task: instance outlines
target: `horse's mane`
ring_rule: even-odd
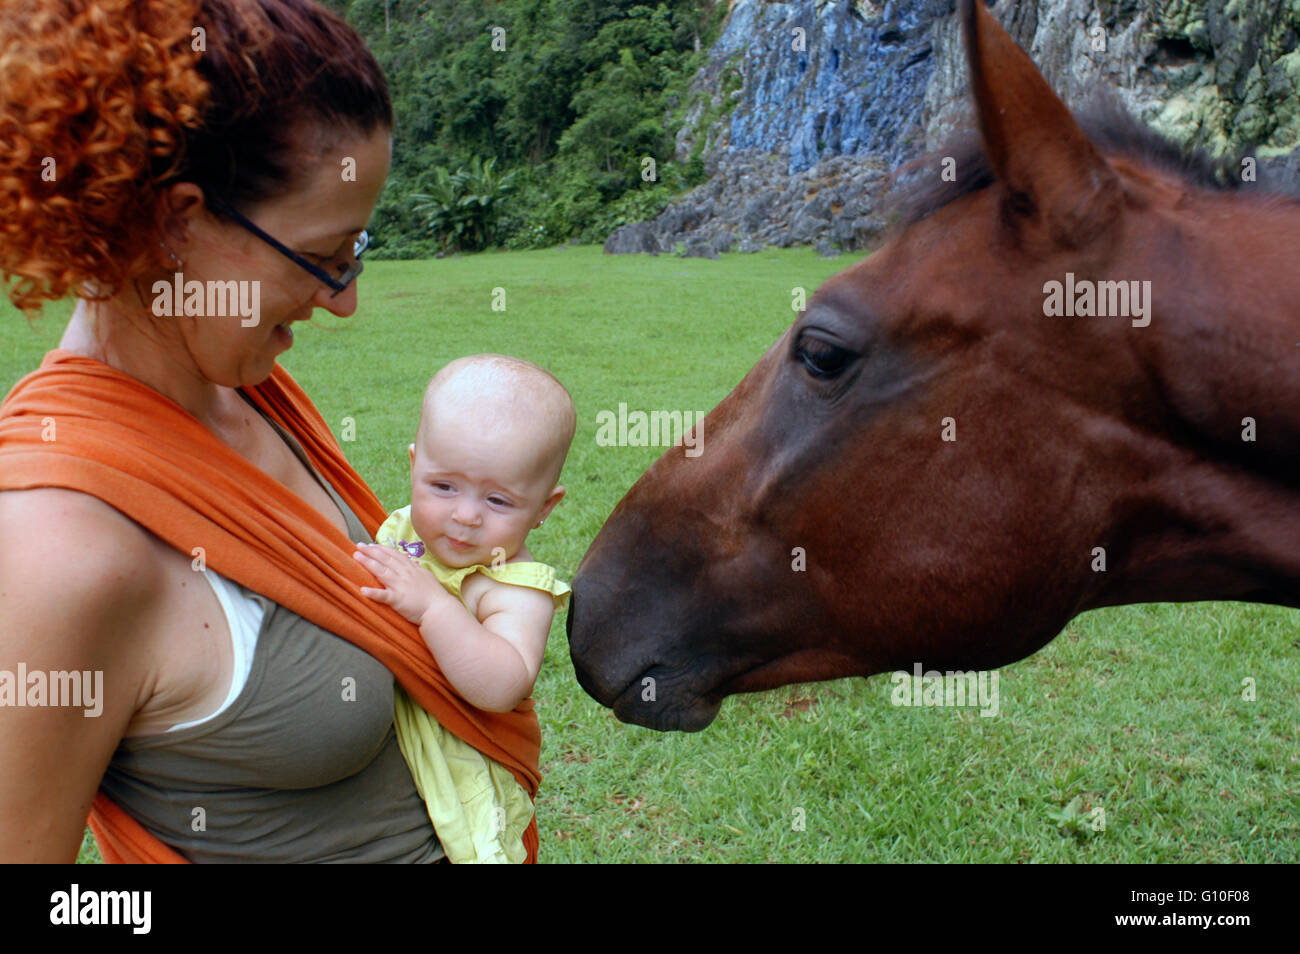
[[[1242,181],[1242,161],[1254,153],[1247,147],[1234,155],[1214,156],[1202,149],[1176,143],[1135,120],[1113,93],[1097,95],[1088,106],[1075,115],[1080,127],[1103,155],[1120,155],[1178,175],[1193,186],[1220,191],[1252,191],[1273,194],[1300,201],[1300,192],[1294,182],[1283,182],[1284,176],[1268,172],[1257,164],[1255,181]],[[892,206],[900,215],[899,225],[906,227],[934,213],[956,199],[991,185],[995,179],[977,130],[967,130],[957,135],[943,148],[913,160],[895,174]],[[933,174],[942,158],[955,159],[954,179],[947,182]]]

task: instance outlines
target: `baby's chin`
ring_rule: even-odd
[[[484,559],[476,552],[460,552],[444,545],[434,548],[435,555],[443,565],[453,569],[457,569],[475,565],[490,563],[490,558]]]
[[[480,550],[466,551],[459,551],[451,547],[444,541],[440,540],[434,548],[434,554],[443,565],[453,569],[457,569],[477,565],[489,565],[493,563],[494,555],[493,551],[480,552]],[[504,548],[497,548],[495,555],[500,557],[500,562],[508,560],[510,556],[501,556],[505,552]]]

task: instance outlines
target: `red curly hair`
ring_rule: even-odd
[[[330,131],[342,127],[366,134],[394,123],[384,74],[360,38],[340,17],[308,0],[7,0],[0,11],[0,269],[9,299],[29,315],[72,291],[86,298],[104,298],[155,266],[166,215],[161,199],[169,185],[192,181],[238,208],[251,206],[292,185],[296,171],[294,129],[303,119]]]

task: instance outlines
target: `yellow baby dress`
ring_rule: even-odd
[[[522,863],[527,855],[521,839],[533,816],[533,802],[511,772],[447,731],[399,686],[395,686],[395,727],[399,744],[446,855],[451,863]],[[464,578],[479,571],[500,582],[536,588],[552,593],[557,613],[567,605],[571,587],[556,578],[555,568],[536,562],[515,562],[492,566],[446,567],[432,556],[414,531],[408,506],[392,512],[374,536],[377,543],[402,550],[437,577],[446,590],[459,599]]]

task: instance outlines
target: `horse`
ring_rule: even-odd
[[[712,723],[725,696],[797,683],[915,669],[989,671],[1033,654],[1084,610],[1129,603],[1237,600],[1300,607],[1300,273],[1300,200],[1245,185],[1212,160],[1170,146],[1132,120],[1078,121],[982,3],[964,0],[959,6],[979,134],[972,149],[932,165],[931,184],[917,192],[896,229],[871,256],[822,283],[786,332],[703,422],[703,453],[672,447],[642,475],[609,516],[576,570],[567,625],[571,659],[581,687],[622,721],[662,730],[699,731]]]

